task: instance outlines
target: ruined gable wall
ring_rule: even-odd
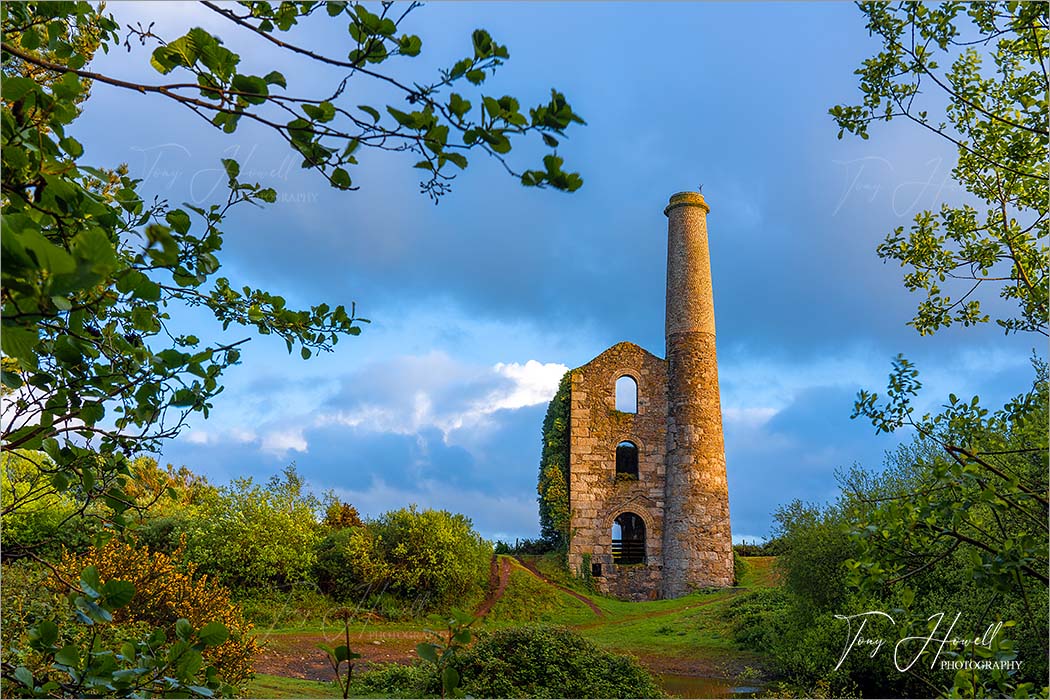
[[[591,554],[591,563],[601,563],[603,576],[596,581],[600,590],[623,598],[646,599],[658,597],[661,581],[667,414],[667,363],[632,343],[619,343],[571,373],[570,422],[570,484],[571,532],[568,562],[572,573],[580,572],[585,563],[584,554]],[[638,513],[646,523],[646,563],[626,566],[613,564],[611,548],[612,521],[622,512]],[[616,481],[616,445],[625,439],[639,447],[639,479],[635,481]],[[638,386],[638,411],[634,414],[615,411],[615,383],[623,375],[633,376]]]

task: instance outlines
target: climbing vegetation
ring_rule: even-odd
[[[569,524],[570,518],[569,495],[569,440],[571,371],[563,375],[556,393],[549,404],[542,428],[542,450],[538,484],[541,537],[556,548],[566,548],[570,537]]]

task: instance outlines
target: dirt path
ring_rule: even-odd
[[[497,601],[502,597],[508,584],[512,565],[509,559],[505,558],[498,564],[499,558],[494,554],[491,564],[490,591],[474,613],[475,617],[481,618],[488,614]]]
[[[536,568],[534,564],[516,556],[515,559],[519,563],[531,573],[546,583],[576,598],[584,603],[599,617],[604,617],[604,613],[598,605],[591,599],[579,593],[557,583],[547,577]]]
[[[312,632],[274,635],[263,639],[263,648],[256,657],[255,671],[259,673],[310,680],[328,681],[334,679],[334,674],[324,652],[316,647],[318,643],[337,645],[343,643],[341,634]],[[363,670],[374,663],[392,663],[411,664],[416,658],[416,644],[427,637],[423,631],[367,631],[351,633],[351,648],[363,656],[355,662],[355,671]]]

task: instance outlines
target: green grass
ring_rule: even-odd
[[[522,623],[548,623],[572,626],[586,623],[598,619],[593,612],[586,604],[561,590],[544,582],[516,562],[512,561],[512,569],[509,576],[508,584],[502,597],[494,606],[485,619],[485,625],[503,626]]]
[[[696,594],[672,601],[657,601],[642,603],[631,603],[600,601],[600,605],[611,613],[608,620],[598,624],[585,626],[579,629],[580,633],[601,646],[614,650],[673,657],[705,657],[714,652],[726,652],[735,650],[728,625],[722,618],[723,609],[737,594],[730,590],[706,594]]]
[[[775,567],[776,557],[770,556],[762,557],[742,557],[747,564],[740,586],[751,588],[768,588],[776,586],[776,571]]]
[[[334,682],[311,681],[264,674],[256,674],[255,679],[248,684],[246,697],[263,699],[274,698],[342,698],[341,693]]]
[[[512,570],[503,596],[478,626],[488,628],[535,623],[559,624],[573,628],[589,640],[610,651],[651,657],[704,660],[717,664],[731,659],[761,666],[761,656],[737,647],[733,640],[726,610],[730,602],[748,594],[742,589],[698,592],[678,599],[632,602],[606,597],[586,589],[584,583],[561,568],[560,560],[557,556],[526,557],[549,579],[590,598],[605,614],[599,618],[585,603],[541,580],[512,559]],[[335,684],[274,677],[260,674],[249,687],[250,697],[268,698],[299,697],[339,697]],[[754,590],[776,586],[775,557],[748,557],[739,587]],[[352,630],[419,630],[429,625],[425,620],[356,623]],[[333,621],[314,618],[281,627],[275,633],[332,631],[339,626]],[[366,691],[355,682],[355,697]],[[257,628],[257,633],[264,634],[267,630]]]

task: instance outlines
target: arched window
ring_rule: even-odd
[[[639,475],[639,470],[638,466],[639,462],[638,448],[634,443],[627,441],[623,441],[618,444],[616,450],[616,476],[624,475],[629,478],[638,479]]]
[[[637,384],[633,377],[625,375],[617,379],[615,387],[616,395],[615,407],[617,411],[629,413],[637,413]]]
[[[645,563],[645,527],[644,522],[640,516],[628,512],[620,515],[616,518],[612,527],[612,550],[614,564],[632,564]]]

